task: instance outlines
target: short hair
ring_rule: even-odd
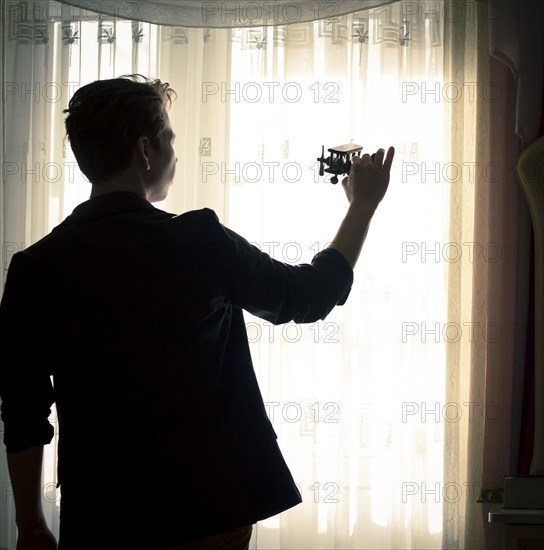
[[[68,107],[62,112],[67,113],[65,121],[66,133],[80,169],[93,184],[101,183],[130,165],[133,148],[139,136],[147,136],[155,149],[159,152],[161,135],[165,128],[165,109],[170,107],[173,98],[176,94],[169,84],[157,79],[151,79],[139,74],[131,74],[112,79],[98,80],[79,88],[70,99]]]

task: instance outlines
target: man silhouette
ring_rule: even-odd
[[[66,131],[79,166],[92,184],[91,196],[48,235],[12,258],[0,309],[0,344],[4,354],[0,375],[0,392],[9,470],[15,499],[19,550],[56,548],[56,540],[47,527],[41,507],[40,487],[43,446],[51,441],[54,431],[47,418],[55,401],[59,421],[58,478],[61,494],[59,549],[247,549],[254,523],[297,505],[302,499],[278,447],[251,363],[243,310],[276,324],[289,322],[306,323],[325,318],[335,306],[345,303],[352,285],[353,273],[372,215],[387,190],[394,149],[354,158],[350,176],[342,181],[350,206],[330,247],[315,255],[310,264],[287,265],[272,258],[220,223],[214,211],[206,208],[174,216],[151,205],[165,198],[176,173],[175,134],[166,111],[175,93],[167,83],[135,75],[93,82],[76,91],[66,111]]]

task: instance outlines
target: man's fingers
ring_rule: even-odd
[[[374,163],[379,165],[381,166],[383,162],[383,158],[385,153],[384,149],[380,148],[373,156],[374,160]]]
[[[352,163],[352,168],[360,163],[367,164],[374,164],[378,166],[383,166],[388,172],[391,168],[395,152],[395,148],[391,146],[388,150],[386,155],[383,148],[378,149],[375,153],[371,155],[367,153],[361,156],[362,157],[355,156],[351,159]]]
[[[384,168],[389,171],[390,171],[394,156],[395,152],[395,151],[394,147],[390,146],[387,152],[387,154],[384,163]]]

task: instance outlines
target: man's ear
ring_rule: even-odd
[[[149,154],[151,145],[149,138],[146,136],[140,136],[137,140],[135,147],[136,160],[139,166],[140,166],[146,171],[150,170]]]

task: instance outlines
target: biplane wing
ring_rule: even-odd
[[[331,154],[327,157],[324,156],[324,145],[322,148],[321,157],[317,158],[320,163],[319,175],[323,176],[325,172],[332,174],[331,183],[336,184],[338,181],[338,175],[349,173],[351,166],[351,158],[359,153],[364,147],[354,143],[349,143],[332,148],[326,150]],[[326,164],[327,168],[323,168]]]
[[[364,148],[358,144],[350,143],[331,148],[327,150],[332,153],[336,153],[340,155],[343,155],[355,153],[360,151]]]

